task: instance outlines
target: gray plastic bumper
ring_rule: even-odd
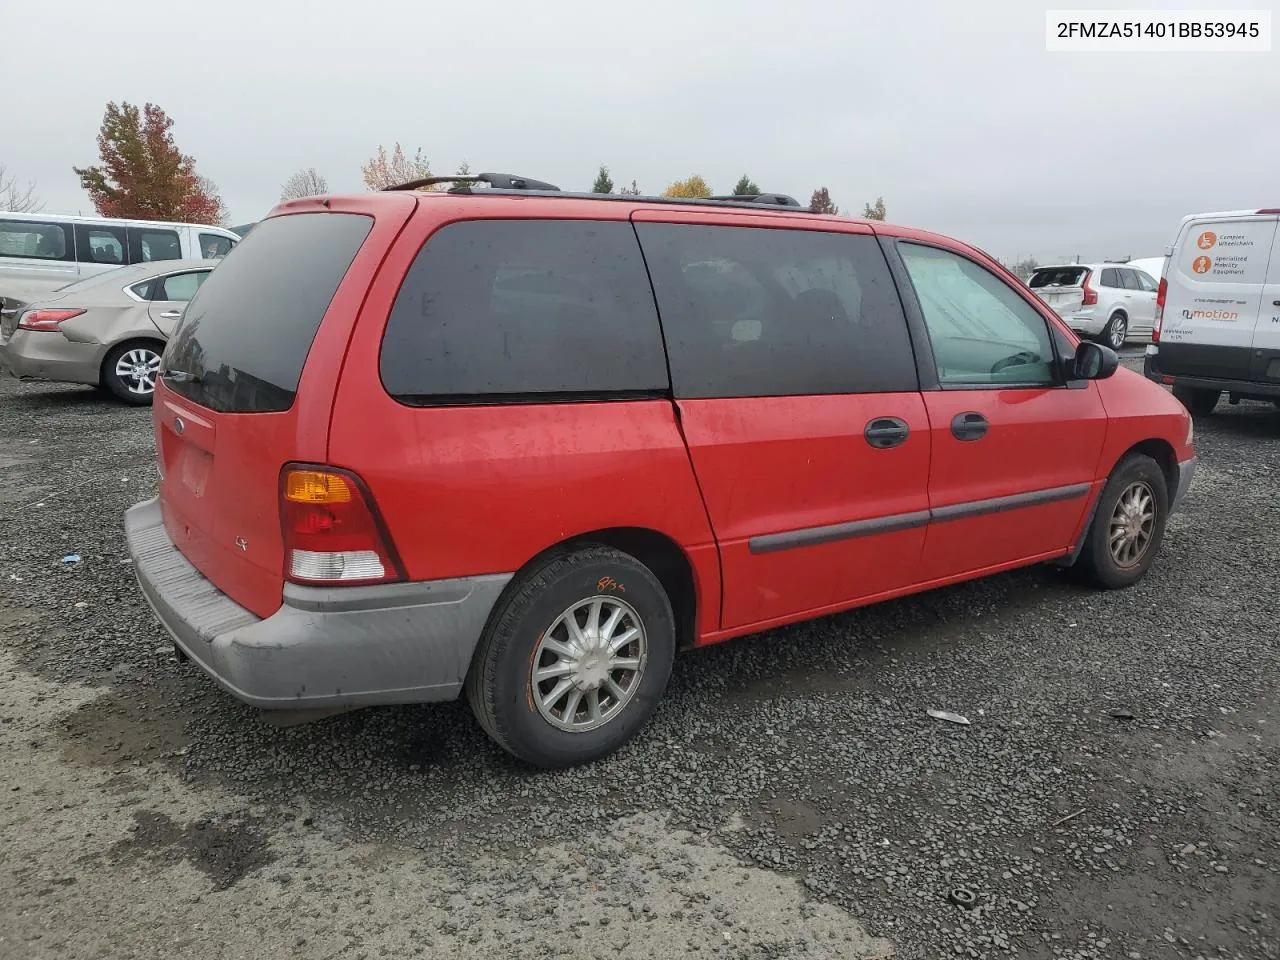
[[[458,696],[486,620],[511,575],[503,574],[389,585],[319,588],[285,585],[282,608],[263,620],[239,605],[201,574],[178,550],[163,527],[159,502],[152,500],[134,506],[125,515],[126,535],[141,590],[175,643],[228,692],[254,707],[279,710],[342,709],[384,704],[449,700]]]

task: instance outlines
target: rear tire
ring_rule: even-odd
[[[561,768],[599,760],[629,741],[648,720],[667,685],[676,647],[675,621],[669,600],[658,578],[634,557],[605,546],[587,545],[581,549],[551,558],[516,580],[494,612],[474,656],[466,683],[466,696],[480,725],[500,747],[527,763],[542,768]]]
[[[1116,465],[1102,492],[1081,553],[1074,567],[1075,572],[1093,585],[1106,589],[1121,589],[1131,586],[1142,579],[1159,551],[1168,513],[1169,496],[1167,481],[1161,468],[1153,459],[1142,454],[1130,454]]]
[[[131,405],[145,406],[152,404],[161,356],[165,344],[156,341],[136,340],[121,344],[109,351],[103,363],[99,385],[109,391],[116,399]]]
[[[1173,395],[1195,416],[1206,416],[1212,413],[1216,407],[1222,393],[1216,390],[1176,386],[1172,390]]]
[[[1099,339],[1105,345],[1115,350],[1119,350],[1124,346],[1128,333],[1127,317],[1122,313],[1116,313],[1110,318]]]

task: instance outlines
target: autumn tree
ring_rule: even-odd
[[[313,166],[296,172],[288,178],[282,186],[280,199],[283,201],[321,195],[329,192],[329,188],[326,178],[317,172]]]
[[[619,189],[619,194],[625,196],[640,196],[640,191],[634,178],[631,183],[630,187],[624,186]]]
[[[838,207],[832,201],[827,187],[823,186],[815,190],[812,194],[810,202],[810,208],[815,213],[838,215],[840,211]]]
[[[700,175],[695,174],[685,179],[672,182],[663,193],[663,196],[670,197],[702,199],[708,198],[713,195],[712,189]]]
[[[398,141],[389,156],[383,146],[379,145],[376,153],[362,168],[363,180],[369,190],[374,191],[381,190],[394,185],[432,176],[429,161],[424,157],[422,148],[418,148],[412,158],[407,157]]]
[[[36,185],[34,181],[30,181],[24,186],[20,186],[16,177],[8,174],[5,166],[0,163],[0,211],[20,213],[35,213],[43,209],[43,202],[35,195]]]
[[[225,216],[225,209],[219,197],[196,172],[194,158],[179,152],[172,134],[173,120],[157,105],[148,102],[141,110],[133,104],[109,102],[98,138],[100,164],[84,168],[73,168],[99,214],[103,216],[216,224]]]
[[[471,169],[469,162],[464,160],[460,162],[455,172],[455,176],[464,177],[472,176]]]
[[[736,196],[759,196],[762,192],[756,183],[744,173],[734,187],[732,193]]]
[[[863,218],[866,219],[884,221],[887,212],[883,197],[879,197],[874,204],[864,204]]]
[[[598,194],[611,194],[613,191],[614,183],[610,176],[607,166],[601,165],[598,172],[590,192]]]

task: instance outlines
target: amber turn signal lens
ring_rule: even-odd
[[[353,493],[348,481],[341,475],[311,470],[292,470],[286,475],[285,486],[285,500],[297,503],[326,504],[347,503],[352,501]]]

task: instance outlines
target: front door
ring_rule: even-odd
[[[928,519],[929,431],[903,311],[884,257],[870,230],[850,224],[838,232],[813,232],[811,220],[651,211],[634,215],[661,316],[679,420],[718,544],[723,571],[722,630],[759,627],[799,614],[814,614],[914,583]]]
[[[902,241],[896,247],[905,264],[929,334],[940,387],[923,393],[932,435],[929,489],[931,516],[920,572],[920,581],[926,583],[1047,556],[1067,549],[1087,509],[1105,436],[1106,413],[1093,383],[1063,384],[1048,321],[1031,302],[991,270],[957,251]]]

